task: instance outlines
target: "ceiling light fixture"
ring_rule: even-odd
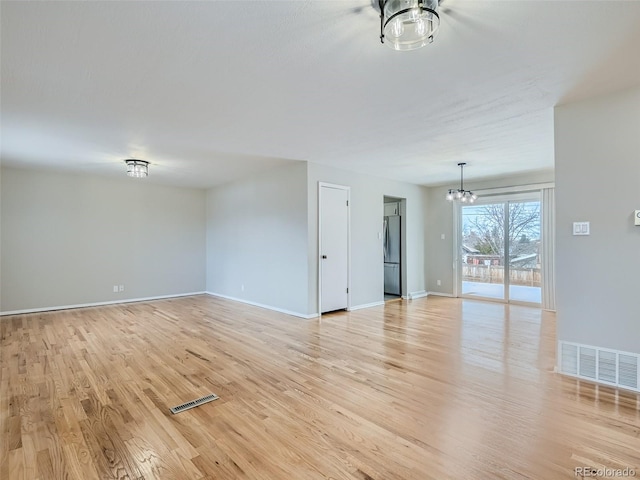
[[[463,169],[466,163],[462,162],[457,164],[460,168],[460,188],[457,190],[449,189],[447,194],[446,199],[450,201],[458,200],[463,203],[474,203],[477,198],[477,195],[470,191],[464,189],[463,180]]]
[[[133,159],[126,159],[125,162],[127,165],[127,175],[131,177],[139,178],[143,178],[148,176],[148,167],[149,163],[148,161]]]
[[[380,38],[382,43],[386,43],[389,47],[399,51],[405,51],[418,49],[432,42],[439,29],[440,19],[438,12],[438,0],[378,0],[380,11]]]

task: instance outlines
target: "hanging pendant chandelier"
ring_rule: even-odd
[[[460,188],[456,190],[450,188],[445,198],[450,201],[459,201],[463,203],[474,203],[477,198],[477,195],[470,191],[464,189],[463,178],[463,169],[466,164],[465,162],[457,163],[460,168]]]
[[[386,43],[389,47],[399,51],[405,51],[418,49],[432,42],[438,31],[440,23],[440,18],[438,12],[438,0],[378,0],[380,11],[380,38],[382,43]]]

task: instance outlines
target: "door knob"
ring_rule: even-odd
[[[322,259],[327,259],[327,256],[326,255],[322,255]]]

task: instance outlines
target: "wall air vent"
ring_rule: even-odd
[[[600,350],[598,353],[598,380],[603,382],[610,383],[616,383],[616,353],[604,350]]]
[[[579,375],[591,379],[596,379],[596,349],[583,346],[580,346],[579,349],[580,353],[579,358]]]
[[[619,364],[619,376],[618,383],[622,386],[633,389],[638,390],[639,382],[639,360],[637,355],[629,355],[620,353],[619,356],[618,366]]]
[[[567,342],[560,341],[558,347],[558,355],[559,373],[600,383],[636,391],[640,391],[640,355],[632,353]]]
[[[578,371],[578,346],[571,344],[565,344],[567,343],[561,345],[561,371],[565,373],[573,375],[577,375]]]

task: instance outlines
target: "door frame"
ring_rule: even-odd
[[[384,200],[390,200],[393,202],[397,202],[399,206],[399,210],[398,214],[401,218],[400,223],[401,240],[400,245],[400,298],[407,300],[409,299],[407,273],[408,268],[407,263],[407,249],[406,245],[407,233],[406,234],[407,222],[406,220],[407,216],[407,201],[406,197],[400,197],[385,194],[383,197],[383,207],[386,202]],[[384,302],[384,277],[383,275],[382,284],[383,295],[382,299]],[[383,218],[385,216],[383,210]],[[381,235],[385,235],[383,231]],[[384,264],[384,256],[383,258],[383,266]]]
[[[347,310],[351,310],[351,217],[351,187],[347,186],[318,181],[318,218],[317,222],[318,228],[318,248],[316,257],[318,274],[317,281],[317,306],[319,318],[322,315],[322,263],[321,259],[322,245],[322,188],[332,188],[346,191],[347,195],[347,286]]]

